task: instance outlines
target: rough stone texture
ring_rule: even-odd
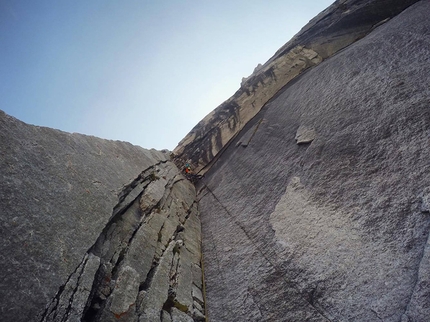
[[[316,65],[367,34],[377,26],[385,22],[418,0],[338,0],[332,5],[308,23],[294,38],[286,44],[267,62],[263,65],[259,64],[252,75],[242,80],[241,87],[234,95],[199,122],[185,138],[175,148],[174,153],[181,163],[186,162],[192,164],[196,172],[204,174],[217,159],[219,153],[223,151],[246,125],[279,90],[307,69]]]
[[[430,32],[430,1],[420,1],[352,45],[303,74],[274,97],[222,152],[198,185],[202,225],[208,317],[210,321],[401,321],[427,322],[430,315],[430,259],[428,198],[430,177],[430,104]],[[317,134],[313,141],[297,145],[296,139],[297,130],[302,126],[313,128]],[[238,142],[248,142],[246,148]]]
[[[0,191],[1,215],[0,269],[2,277],[0,285],[1,321],[141,321],[148,311],[157,312],[149,321],[160,321],[162,308],[169,315],[175,305],[192,320],[199,321],[202,310],[197,313],[195,303],[201,310],[201,303],[193,300],[192,287],[202,288],[202,280],[192,279],[193,271],[200,269],[201,253],[200,224],[193,185],[181,175],[166,153],[146,150],[128,143],[107,140],[28,125],[0,112],[0,143],[1,157],[0,168],[2,187]],[[159,292],[150,299],[154,305],[142,306],[145,294],[155,289]],[[176,293],[187,306],[180,305]],[[152,285],[158,277],[159,285]],[[164,268],[168,274],[161,274]]]
[[[200,223],[195,200],[194,186],[182,176],[172,162],[165,162],[143,172],[124,191],[125,195],[120,195],[120,203],[114,209],[114,215],[89,251],[100,259],[100,264],[93,282],[90,295],[85,298],[85,309],[81,316],[81,321],[160,321],[169,319],[168,314],[175,321],[173,308],[180,308],[182,318],[187,317],[189,321],[197,321],[201,320],[197,313],[204,314],[204,312],[195,312],[192,288],[202,289],[202,280],[196,282],[191,278],[193,266],[200,267],[201,255]],[[64,315],[59,312],[56,298],[45,312],[44,321],[62,321]],[[74,303],[74,297],[69,297],[69,302]],[[64,295],[60,291],[60,299]],[[135,196],[131,200],[128,196]],[[200,305],[201,301],[195,303]]]
[[[207,307],[210,321],[380,321],[427,322],[430,315],[430,163],[430,108],[429,104],[430,46],[430,2],[420,1],[386,22],[416,0],[339,0],[314,19],[264,65],[259,65],[236,94],[202,121],[175,149],[176,162],[190,161],[204,177],[197,183],[198,200],[193,185],[183,177],[166,152],[150,151],[128,144],[28,125],[0,112],[0,170],[2,187],[0,191],[0,270],[2,274],[0,285],[1,319],[7,321],[120,321],[155,322],[204,321]],[[205,260],[205,291],[203,285],[199,210],[202,214]]]
[[[315,129],[306,127],[306,126],[301,125],[297,131],[295,139],[297,143],[297,144],[301,144],[310,143],[315,139],[316,135]]]

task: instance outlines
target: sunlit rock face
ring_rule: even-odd
[[[2,321],[167,321],[173,317],[187,321],[201,321],[204,317],[204,303],[202,295],[201,236],[194,186],[184,178],[166,153],[145,149],[123,142],[103,140],[98,138],[27,125],[1,112],[0,116],[1,184],[1,252],[0,270],[2,274],[1,301]]]
[[[146,150],[124,142],[112,141],[25,124],[0,111],[0,270],[1,274],[0,291],[1,320],[22,322],[75,321],[169,322],[174,321],[381,321],[428,322],[430,314],[430,162],[430,90],[428,86],[430,71],[430,2],[390,0],[338,1],[315,18],[263,65],[258,65],[253,74],[245,78],[236,94],[202,120],[173,152]],[[203,177],[184,176],[181,170],[186,161]]]
[[[195,170],[201,174],[205,173],[219,154],[228,144],[277,92],[292,80],[309,68],[314,66],[366,35],[379,25],[385,22],[418,0],[339,0],[309,22],[294,38],[287,43],[267,62],[263,65],[259,64],[251,75],[242,79],[241,87],[233,96],[208,115],[192,129],[190,133],[180,142],[174,151],[175,155],[183,161],[193,164]]]
[[[429,208],[430,184],[430,45],[430,1],[420,1],[338,53],[312,68],[281,89],[221,151],[197,186],[201,214],[208,316],[211,321],[430,321],[430,246],[429,242],[430,220]],[[385,1],[386,8],[394,8],[388,4],[396,2]]]

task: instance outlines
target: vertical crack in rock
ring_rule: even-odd
[[[176,307],[177,308],[185,313],[188,313],[188,308],[176,300],[176,289],[178,285],[178,280],[180,264],[180,248],[184,246],[184,242],[182,240],[178,240],[178,234],[184,231],[184,227],[191,213],[193,208],[196,204],[195,200],[186,211],[187,214],[184,219],[177,226],[173,234],[168,240],[167,244],[162,251],[160,257],[155,254],[152,260],[152,266],[145,279],[139,286],[139,292],[146,292],[151,288],[153,280],[162,261],[169,252],[173,252],[173,258],[172,256],[169,272],[169,286],[167,296],[162,308],[164,311],[169,312],[172,307]],[[164,222],[157,235],[157,241],[161,242],[161,233],[165,224]],[[183,180],[182,179],[174,182],[174,184]],[[160,312],[161,316],[162,312]]]
[[[123,188],[119,195],[119,202],[114,206],[113,210],[113,214],[111,218],[105,227],[104,232],[108,228],[115,223],[116,218],[121,216],[143,192],[146,187],[152,182],[160,178],[155,174],[157,166],[164,164],[168,161],[161,161],[153,165],[142,171],[140,175],[129,184]]]
[[[72,278],[78,271],[80,267],[81,269],[81,273],[86,263],[88,258],[87,254],[86,254],[81,262],[76,268],[73,273],[69,276],[65,283],[61,286],[60,287],[57,293],[42,315],[40,322],[47,321],[55,321],[55,318],[56,320],[58,314],[57,310],[59,306],[62,299],[62,295],[65,290],[66,286],[69,285],[70,282]]]
[[[165,173],[160,169],[155,169],[161,162],[142,172],[140,176],[124,189],[119,202],[118,206],[113,209],[115,214],[105,229],[93,248],[89,251],[100,255],[102,259],[102,264],[99,270],[99,279],[94,283],[91,295],[89,300],[83,317],[83,321],[89,321],[100,318],[99,311],[103,311],[107,301],[114,290],[115,285],[107,285],[117,282],[121,272],[129,271],[133,269],[128,266],[124,266],[124,262],[128,254],[129,248],[133,241],[137,233],[145,222],[145,218],[158,208],[164,196],[168,186],[173,181],[171,180],[159,187],[159,185],[167,180],[159,178]],[[119,312],[114,314],[120,315],[124,312]],[[114,305],[115,302],[109,304]]]
[[[69,277],[66,283],[62,286],[57,294],[42,316],[41,321],[45,322],[52,321],[59,321],[64,322],[69,321],[69,317],[72,319],[82,314],[84,308],[84,304],[90,293],[90,288],[100,262],[99,258],[91,254],[86,254],[83,260]]]
[[[134,180],[120,192],[118,204],[113,208],[112,215],[96,242],[87,252],[82,261],[68,278],[41,316],[41,322],[56,321],[69,321],[69,318],[81,316],[81,321],[109,321],[111,317],[116,318],[139,316],[136,302],[139,298],[139,291],[150,288],[153,276],[156,274],[159,262],[163,260],[166,251],[170,251],[173,255],[171,268],[168,281],[172,289],[177,288],[180,265],[179,247],[183,246],[183,240],[176,240],[178,235],[183,232],[190,216],[196,209],[195,190],[189,190],[192,185],[181,176],[174,165],[164,160],[146,169]],[[137,282],[140,278],[139,272],[132,268],[130,262],[137,254],[129,252],[131,247],[136,250],[135,244],[142,243],[134,241],[142,236],[145,225],[155,225],[164,218],[155,235],[145,237],[154,239],[154,242],[160,244],[163,238],[162,234],[163,230],[171,230],[172,223],[176,222],[174,231],[166,246],[161,247],[161,255],[154,254],[152,267],[146,275],[144,282]],[[183,312],[188,312],[188,308],[175,299],[175,306]],[[188,201],[184,201],[181,193],[193,193],[186,197]],[[174,188],[179,183],[182,187],[175,190],[175,195],[172,195]],[[199,239],[199,235],[190,237]],[[142,262],[149,258],[140,258]]]
[[[139,291],[145,291],[149,289],[151,285],[152,281],[153,278],[160,263],[160,261],[163,257],[166,251],[168,251],[170,245],[175,242],[176,234],[177,236],[176,231],[175,233],[169,240],[168,244],[162,252],[160,256],[155,255],[153,259],[152,260],[152,264],[151,268],[146,277],[144,281],[140,284]]]
[[[189,162],[199,175],[227,164],[225,160],[215,165],[220,158],[228,156],[228,164],[215,182],[223,184],[232,169],[242,188],[261,183],[260,190],[270,190],[266,199],[244,190],[250,196],[231,206],[222,198],[223,204],[206,185],[208,198],[233,228],[225,231],[239,233],[263,267],[249,265],[252,275],[260,268],[266,278],[277,278],[259,285],[267,291],[250,288],[244,292],[257,292],[254,300],[246,294],[244,300],[259,307],[253,313],[264,315],[269,300],[264,296],[281,284],[274,301],[293,298],[319,321],[328,313],[348,319],[414,320],[427,321],[429,316],[430,220],[410,212],[414,191],[427,183],[428,119],[428,22],[429,2],[414,0],[338,0],[311,21],[270,59],[242,81],[240,88],[234,95],[206,117],[181,141],[173,153],[179,162]],[[204,287],[198,210],[195,204],[195,192],[169,161],[162,161],[147,168],[118,194],[118,204],[111,210],[112,190],[140,166],[166,158],[166,152],[138,151],[126,144],[102,143],[99,139],[20,124],[0,112],[5,155],[2,196],[6,212],[4,245],[5,299],[2,309],[6,320],[74,321],[161,320],[185,321],[202,319],[204,299],[200,292]],[[320,219],[323,211],[332,214],[331,208],[358,210],[351,215],[354,230],[340,230],[327,215],[321,225],[307,225],[305,239],[295,238],[289,225],[283,232],[297,244],[278,256],[270,256],[278,249],[265,249],[264,240],[271,245],[277,240],[257,239],[258,228],[243,220],[266,218],[283,182],[293,175],[297,164],[319,200],[328,208],[310,206],[311,216],[300,203],[295,218]],[[223,284],[231,274],[221,269],[238,269],[246,266],[246,259],[236,267],[224,265],[220,244],[214,245],[214,271],[218,270]],[[289,130],[259,129],[256,116],[277,94],[280,101],[271,105],[266,120]],[[239,151],[245,158],[234,164],[230,148],[239,132],[251,135],[239,137],[252,149]],[[282,145],[298,125],[299,117],[311,128],[297,131],[295,151]],[[351,240],[354,234],[357,238],[349,245],[357,245],[356,249],[339,242],[337,250],[332,249],[335,240]],[[308,240],[313,229],[312,244],[321,246],[298,249],[296,245]],[[430,197],[425,195],[421,207],[422,213],[430,213]],[[54,295],[41,313],[35,314],[47,294]],[[414,7],[380,28],[376,28],[414,3]],[[254,207],[255,213],[237,215],[236,209]],[[267,139],[268,150],[259,149],[259,140]],[[342,173],[344,161],[354,175]],[[106,186],[95,194],[87,188]],[[293,152],[306,150],[302,160]],[[320,248],[329,253],[315,258]],[[248,154],[261,151],[259,160]],[[322,227],[333,228],[325,237]],[[255,166],[257,176],[251,175],[249,169]],[[352,159],[357,163],[356,172],[351,164]],[[338,266],[347,273],[339,275]],[[331,239],[332,244],[317,241]],[[128,163],[142,157],[142,162]],[[253,197],[256,201],[243,207]],[[213,231],[215,238],[225,238]],[[248,249],[238,248],[249,256]],[[227,259],[227,264],[240,262]],[[347,216],[339,216],[342,224]],[[51,239],[45,237],[55,230]],[[27,208],[32,216],[25,216]]]
[[[281,273],[281,271],[276,263],[271,260],[260,247],[251,237],[248,232],[244,227],[244,226],[239,223],[229,211],[221,202],[209,187],[203,182],[202,183],[213,197],[216,201],[222,208],[225,212],[232,220],[244,233],[248,240],[254,245],[257,250],[261,255],[274,269],[276,273]],[[313,304],[309,299],[302,295],[300,291],[297,286],[293,283],[287,280],[283,277],[285,284],[292,288],[295,292],[297,298],[299,298],[305,302],[317,312],[325,320],[330,322],[334,322],[329,318],[327,313]]]
[[[76,310],[71,314],[76,291],[70,296],[71,300],[63,320],[57,318],[53,321],[67,321],[68,316],[81,316],[81,321],[107,321],[144,319],[157,322],[165,314],[171,314],[172,319],[192,319],[196,321],[203,321],[205,312],[203,299],[198,303],[193,301],[194,294],[202,292],[201,252],[200,227],[194,186],[182,177],[172,163],[161,162],[142,172],[139,176],[123,189],[119,196],[118,204],[114,207],[112,216],[95,243],[88,251],[86,257],[91,256],[98,259],[97,267],[92,271],[93,275],[85,298],[80,298],[81,311]],[[44,314],[44,318],[49,315],[57,314],[59,303],[62,296],[60,291]],[[197,267],[197,278],[193,278],[192,267]],[[81,274],[85,268],[78,268]],[[192,286],[196,288],[194,292]]]
[[[82,264],[82,266],[78,274],[77,281],[75,286],[72,291],[72,293],[69,300],[69,304],[66,309],[65,312],[64,316],[61,320],[61,322],[66,321],[67,321],[71,311],[73,302],[79,286],[84,270],[85,267],[88,260],[88,255],[86,255]]]
[[[180,303],[176,299],[176,293],[178,285],[178,279],[180,263],[180,247],[183,246],[182,241],[176,241],[173,250],[173,254],[169,276],[169,281],[168,298],[163,306],[163,310],[170,312],[171,306],[170,309],[167,305],[170,300],[172,302],[173,306],[177,308],[185,313],[188,313],[188,307]]]

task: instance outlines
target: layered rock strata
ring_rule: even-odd
[[[375,27],[385,22],[418,0],[385,0],[381,1],[369,0],[339,0],[312,20],[290,41],[286,44],[266,63],[257,67],[252,75],[243,79],[240,89],[229,99],[209,114],[193,128],[191,132],[180,142],[174,151],[176,157],[193,165],[194,169],[201,174],[205,173],[216,160],[217,156],[277,92],[292,80],[309,68],[314,66],[371,32]]]
[[[1,219],[1,255],[0,268],[2,272],[1,297],[2,321],[142,321],[204,321],[204,302],[202,292],[201,249],[200,225],[194,187],[168,159],[168,153],[145,150],[127,143],[110,141],[87,136],[27,125],[1,112],[0,117],[0,136],[2,189],[0,193],[2,206]]]
[[[427,322],[430,315],[429,277],[430,271],[429,217],[430,149],[430,89],[430,38],[429,1],[420,1],[341,52],[319,64],[282,89],[231,142],[199,183],[199,201],[202,225],[209,321],[380,321]]]

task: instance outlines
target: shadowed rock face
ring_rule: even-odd
[[[251,76],[243,80],[241,89],[231,98],[200,122],[175,150],[175,162],[181,166],[188,160],[204,176],[196,185],[199,193],[169,158],[168,152],[143,149],[124,142],[112,141],[28,125],[0,112],[0,272],[0,297],[1,321],[138,321],[204,321],[207,312],[210,321],[378,321],[428,322],[430,314],[430,162],[430,90],[428,86],[430,72],[429,1],[371,0],[336,2],[314,19],[264,65],[259,65]],[[202,229],[207,293],[203,287],[201,245]]]
[[[201,252],[200,224],[193,185],[183,177],[165,153],[153,150],[149,151],[124,142],[115,142],[77,134],[70,134],[55,130],[25,124],[0,112],[1,183],[0,269],[2,273],[1,292],[1,320],[9,321],[160,321],[175,317],[188,321],[203,320],[202,277],[200,265]]]
[[[184,162],[192,163],[195,170],[203,174],[208,170],[217,156],[239,132],[281,88],[307,69],[314,66],[369,33],[376,26],[386,21],[418,0],[339,0],[312,20],[290,41],[285,45],[266,63],[257,67],[252,75],[242,80],[241,88],[229,99],[208,115],[192,129],[190,133],[182,140],[174,150],[174,154]]]
[[[336,55],[319,64],[281,90],[233,140],[214,163],[199,184],[199,193],[209,320],[215,321],[428,321],[430,314],[430,246],[429,241],[430,219],[428,204],[430,188],[430,90],[428,86],[430,79],[430,3],[422,0]]]

